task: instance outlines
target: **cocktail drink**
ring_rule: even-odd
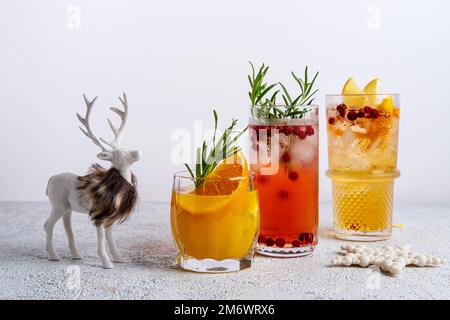
[[[281,83],[269,85],[264,80],[268,67],[263,64],[257,73],[252,64],[252,74],[248,76],[251,87],[249,94],[252,105],[249,123],[250,146],[250,168],[256,175],[256,184],[259,196],[260,212],[260,234],[257,246],[257,250],[260,254],[277,257],[292,257],[306,255],[312,253],[317,243],[318,219],[318,106],[313,104],[313,95],[318,91],[313,89],[318,73],[308,82],[308,70],[306,66],[303,78],[292,72],[292,76],[300,89],[296,94],[289,93],[285,86]],[[275,101],[280,91],[284,104],[280,105]]]
[[[251,266],[259,228],[259,211],[258,196],[254,186],[254,175],[248,172],[247,162],[243,154],[234,147],[226,143],[231,136],[232,126],[218,141],[210,150],[205,143],[199,151],[202,157],[197,159],[196,172],[188,167],[188,171],[178,173],[174,175],[171,208],[171,225],[173,237],[178,249],[178,265],[183,269],[200,272],[224,272],[237,271]],[[222,150],[226,157],[220,158]]]
[[[332,181],[334,229],[337,237],[349,240],[369,241],[388,239],[391,234],[393,210],[394,179],[400,175],[397,169],[397,153],[399,122],[399,94],[378,94],[378,79],[373,80],[361,91],[351,77],[344,86],[343,95],[326,95],[329,168],[327,175]]]
[[[250,267],[259,226],[258,197],[253,185],[254,177],[238,175],[225,179],[218,179],[207,182],[214,188],[213,184],[219,184],[223,185],[236,184],[236,190],[230,193],[218,194],[214,191],[206,190],[195,190],[194,182],[187,172],[175,174],[171,208],[171,224],[174,239],[179,251],[178,262],[182,268],[195,271],[214,272],[236,271],[245,268]]]
[[[249,125],[251,144],[252,161],[251,170],[256,173],[256,183],[260,201],[261,226],[257,249],[262,254],[273,256],[301,256],[311,253],[317,243],[318,213],[318,110],[317,106],[306,106],[304,116],[298,119],[263,119],[252,116]],[[286,108],[281,105],[276,108]]]

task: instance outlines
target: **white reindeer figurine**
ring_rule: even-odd
[[[46,234],[46,248],[49,260],[61,260],[53,247],[53,231],[55,223],[62,217],[68,240],[70,252],[73,259],[82,259],[75,243],[71,223],[71,215],[72,211],[88,213],[97,230],[98,253],[102,261],[102,267],[107,269],[114,268],[111,260],[116,263],[124,262],[112,238],[112,227],[115,222],[122,222],[132,213],[137,201],[136,179],[130,168],[133,163],[139,160],[140,156],[139,151],[129,151],[119,148],[119,141],[127,119],[128,111],[127,97],[125,93],[119,99],[123,106],[123,111],[115,107],[109,108],[121,118],[121,124],[119,128],[115,127],[108,118],[108,122],[114,134],[114,139],[110,142],[97,138],[92,132],[89,122],[92,107],[97,97],[91,101],[83,94],[87,109],[84,117],[77,114],[78,119],[85,128],[80,127],[81,131],[95,144],[102,150],[97,156],[100,159],[112,162],[112,167],[106,170],[97,164],[92,166],[88,175],[80,176],[70,173],[63,173],[51,177],[48,182],[47,192],[52,208],[50,215],[44,226]],[[106,247],[106,242],[112,259],[109,258]],[[111,148],[106,149],[105,145]]]

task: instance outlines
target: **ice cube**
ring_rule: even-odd
[[[269,164],[270,162],[270,151],[269,146],[268,144],[264,142],[262,144],[260,141],[259,148],[259,152],[258,156],[259,156],[258,162],[261,164]]]
[[[367,156],[362,154],[360,153],[362,152],[354,152],[348,154],[348,160],[346,163],[347,167],[352,170],[359,171],[365,171],[369,169],[370,167],[370,162]]]
[[[279,138],[279,142],[282,147],[284,146],[284,147],[288,145],[290,140],[290,137],[284,134],[279,134],[278,136]]]
[[[357,124],[355,124],[350,127],[353,132],[366,134],[367,132],[367,130],[359,125]]]
[[[291,158],[294,164],[304,167],[309,165],[317,156],[317,140],[314,136],[310,136],[303,140],[299,139],[292,140],[290,146]]]

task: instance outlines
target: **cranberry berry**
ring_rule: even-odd
[[[341,117],[344,117],[345,116],[345,112],[346,108],[347,108],[345,104],[339,104],[336,108],[336,109]]]
[[[258,175],[257,178],[257,182],[258,184],[262,184],[267,183],[269,179],[268,176],[264,175]]]
[[[369,106],[365,106],[363,109],[363,110],[365,114],[370,114],[370,113],[372,110],[373,109]]]
[[[328,120],[328,122],[330,125],[334,125],[335,121],[335,118],[334,117],[330,117]]]
[[[365,112],[363,110],[359,110],[357,114],[358,118],[364,118],[365,116]]]
[[[288,126],[286,126],[282,128],[282,132],[286,135],[290,135],[292,131],[292,128]]]
[[[299,136],[302,131],[301,127],[297,126],[295,126],[293,130],[294,134],[298,136]]]
[[[300,234],[298,240],[299,238],[300,242],[312,243],[314,239],[314,235],[311,233],[302,233]]]
[[[277,238],[275,242],[276,246],[279,247],[284,247],[285,243],[285,240],[282,238]]]
[[[291,242],[291,243],[293,247],[299,247],[301,244],[299,240],[296,239]]]
[[[309,126],[306,126],[306,131],[305,131],[308,136],[310,136],[314,135],[314,129],[311,125],[307,125]]]
[[[379,113],[378,110],[374,109],[372,109],[370,113],[370,118],[375,119],[379,117]]]
[[[287,152],[282,155],[282,160],[287,163],[288,162],[291,160],[291,157],[289,153]]]
[[[290,180],[295,181],[298,179],[298,173],[296,172],[290,172],[288,176]]]
[[[268,237],[267,237],[265,242],[267,246],[273,246],[275,243],[276,242],[272,239],[274,238]]]
[[[258,243],[262,243],[262,244],[266,243],[266,237],[262,235],[260,235],[258,239]]]
[[[282,191],[279,191],[278,196],[282,199],[287,199],[288,197],[288,192],[284,190],[280,190]]]
[[[290,180],[294,181],[298,179],[298,173],[294,171],[290,171],[292,172],[289,172],[288,177]]]
[[[358,115],[355,111],[351,111],[347,113],[347,119],[351,121],[355,121],[358,117]]]
[[[308,234],[306,233],[301,233],[299,236],[299,241],[304,242],[306,242],[308,237]]]

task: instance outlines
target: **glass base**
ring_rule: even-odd
[[[390,230],[378,232],[360,232],[356,231],[338,230],[335,229],[334,232],[335,237],[339,239],[351,241],[360,241],[364,242],[377,241],[381,241],[389,239],[391,236],[391,232]]]
[[[196,259],[192,257],[178,256],[178,263],[179,267],[185,270],[196,272],[205,273],[221,273],[234,272],[242,270],[251,267],[252,262],[252,258],[248,257],[244,257],[240,259],[226,259],[222,260],[208,259]]]
[[[310,245],[299,247],[280,248],[278,247],[268,246],[261,244],[257,244],[256,248],[256,252],[261,255],[273,257],[289,258],[294,257],[300,257],[309,255],[315,250],[315,245]]]
[[[372,175],[352,173],[338,173],[328,170],[327,175],[332,178],[333,201],[333,224],[335,237],[340,239],[354,241],[379,241],[389,239],[391,235],[391,231],[393,212],[394,179],[399,175],[398,171],[385,175]]]

